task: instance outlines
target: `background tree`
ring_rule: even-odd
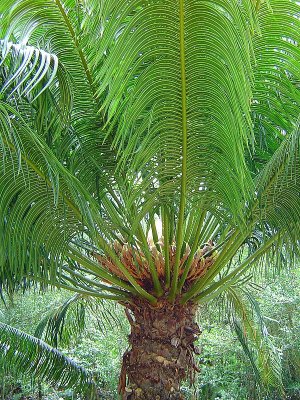
[[[0,5],[1,23],[1,77],[2,87],[0,107],[1,140],[0,209],[0,258],[2,286],[9,292],[35,281],[45,285],[67,288],[83,295],[109,299],[123,303],[132,331],[129,340],[132,349],[125,353],[120,381],[120,391],[125,399],[181,399],[180,382],[194,371],[193,353],[200,330],[194,319],[197,306],[242,282],[247,271],[257,265],[272,268],[293,263],[298,251],[300,202],[299,197],[299,131],[298,116],[299,94],[299,4],[288,0],[252,1],[149,0],[145,1],[3,0]]]

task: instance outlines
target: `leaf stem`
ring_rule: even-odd
[[[55,2],[69,31],[74,43],[81,61],[84,70],[86,75],[87,80],[91,88],[94,97],[96,93],[93,86],[93,81],[88,65],[87,61],[81,48],[75,32],[72,26],[67,14],[64,9],[60,0],[55,0]]]
[[[238,248],[240,245],[240,241],[236,241],[239,234],[242,238],[242,242],[245,238],[241,235],[239,230],[237,229],[232,235],[223,249],[221,254],[219,255],[211,269],[201,278],[195,282],[195,283],[182,297],[182,303],[186,303],[190,299],[196,295],[197,295],[200,290],[204,287],[207,282],[211,281],[214,277],[217,274],[224,264],[231,256],[233,252],[233,246],[235,248],[237,247],[232,245],[237,243]]]
[[[162,223],[163,227],[164,245],[165,266],[165,284],[167,290],[170,286],[170,255],[169,230],[169,214],[166,206],[165,205],[162,209]]]
[[[88,284],[101,289],[102,290],[121,295],[128,295],[128,292],[125,292],[115,287],[113,287],[97,282],[96,280],[90,279],[74,270],[64,265],[63,265],[62,269],[67,272],[74,277],[78,278],[82,281]]]
[[[187,277],[194,258],[194,255],[196,251],[199,244],[199,241],[202,230],[203,223],[206,213],[207,212],[202,212],[200,219],[198,223],[196,236],[193,243],[190,254],[188,259],[178,286],[178,291],[181,291]]]
[[[176,295],[178,282],[179,269],[181,254],[181,250],[183,242],[184,220],[184,216],[186,200],[187,172],[187,115],[186,70],[185,57],[184,16],[184,0],[179,1],[180,43],[180,54],[181,76],[181,88],[182,110],[182,161],[181,184],[181,190],[179,211],[179,215],[177,224],[176,251],[176,255],[173,273],[171,289],[169,297],[171,301],[174,301]]]
[[[244,274],[246,270],[250,268],[252,264],[256,259],[264,254],[273,244],[279,237],[279,232],[272,237],[242,263],[233,271],[224,278],[216,282],[207,289],[199,294],[195,299],[195,301],[199,301],[202,303],[206,302],[217,296],[220,293],[225,290],[232,285],[237,281],[241,274]]]

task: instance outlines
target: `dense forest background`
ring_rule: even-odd
[[[282,399],[300,400],[300,338],[299,334],[300,322],[300,269],[271,278],[266,278],[258,285],[252,285],[252,294],[260,308],[264,324],[264,334],[268,336],[281,361],[281,373],[285,393],[281,392],[275,387],[265,387],[255,373],[256,354],[253,349],[243,347],[230,323],[226,310],[226,302],[221,298],[216,302],[203,306],[199,314],[199,323],[203,331],[198,344],[201,351],[197,361],[201,371],[191,389],[187,383],[185,389],[189,399],[205,400],[218,399],[230,400],[263,399],[273,400]],[[58,347],[67,355],[94,374],[103,400],[116,400],[118,396],[116,391],[122,356],[126,348],[126,338],[129,332],[129,327],[120,306],[103,302],[89,307],[78,306],[69,308],[65,315],[65,330],[58,335]],[[6,303],[1,305],[1,322],[9,324],[30,334],[37,334],[36,330],[49,315],[53,316],[70,297],[70,293],[63,291],[50,291],[42,293],[38,289],[15,296],[14,300],[5,299]],[[1,399],[19,400],[24,399],[70,400],[78,398],[72,391],[52,388],[34,380],[34,377],[20,376],[17,370],[6,369],[1,364]]]

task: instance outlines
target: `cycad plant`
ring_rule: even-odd
[[[123,304],[131,325],[130,348],[124,356],[119,390],[124,399],[183,399],[179,384],[196,370],[193,355],[200,330],[194,319],[198,304],[208,301],[241,282],[249,271],[255,276],[256,266],[277,271],[284,264],[291,265],[298,253],[300,203],[299,196],[300,169],[299,156],[300,5],[294,0],[2,0],[0,6],[1,65],[0,138],[1,157],[0,192],[0,250],[1,284],[9,292],[36,283],[68,289],[86,296],[110,299]]]

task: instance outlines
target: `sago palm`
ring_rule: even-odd
[[[131,347],[124,356],[119,389],[124,399],[181,399],[180,382],[195,371],[193,355],[200,330],[194,319],[198,304],[207,302],[242,281],[246,273],[258,265],[267,269],[285,263],[291,264],[298,253],[300,203],[299,198],[300,167],[299,157],[300,5],[295,0],[2,0],[0,5],[1,25],[1,82],[0,123],[1,136],[0,215],[0,249],[1,283],[9,292],[33,282],[70,289],[83,295],[109,299],[123,304],[132,329],[129,339]]]

